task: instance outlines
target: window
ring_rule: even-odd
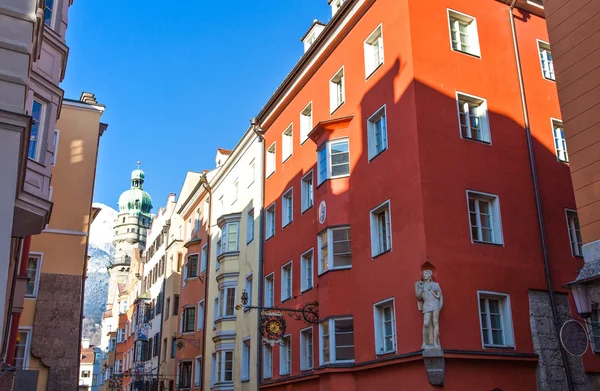
[[[293,125],[291,124],[282,132],[282,162],[285,162],[288,158],[292,156],[293,150]]]
[[[300,331],[300,338],[301,353],[300,366],[300,370],[308,370],[313,368],[313,334],[312,327]]]
[[[165,310],[164,312],[165,316],[165,320],[169,318],[170,310],[170,298],[167,298],[166,301]]]
[[[318,235],[319,257],[319,274],[331,269],[346,268],[350,268],[352,264],[351,241],[351,232],[350,227],[342,227],[338,228],[331,228],[323,231]]]
[[[41,254],[36,254],[30,253],[28,260],[27,271],[28,283],[27,281],[26,288],[25,297],[37,297],[38,292],[41,264],[42,259]]]
[[[281,269],[281,300],[282,302],[292,297],[292,263],[291,261],[284,265]]]
[[[239,194],[239,182],[237,178],[232,185],[233,191],[233,199],[232,204],[233,204],[237,201]]]
[[[204,273],[206,271],[208,254],[208,245],[206,244],[202,247],[201,254],[200,273]]]
[[[248,170],[248,174],[249,180],[248,187],[249,187],[254,183],[255,179],[255,159],[252,159],[249,164]]]
[[[276,156],[276,144],[275,142],[267,149],[266,160],[266,172],[267,178],[275,172]]]
[[[178,315],[179,299],[179,295],[175,293],[174,298],[173,315]]]
[[[213,366],[213,378],[215,383],[233,382],[233,351],[218,351],[213,354],[214,365]]]
[[[81,373],[81,377],[84,378],[89,378],[90,376],[90,371],[88,370],[82,370]]]
[[[254,231],[255,227],[254,218],[254,209],[250,209],[247,214],[246,235],[246,242],[247,244],[253,241],[254,237]]]
[[[472,242],[479,242],[497,244],[502,244],[502,233],[500,219],[500,213],[498,197],[494,195],[468,191],[468,201]]]
[[[98,376],[97,374],[93,374],[92,377],[92,386],[94,386],[98,385]]]
[[[52,160],[51,165],[54,166],[56,165],[56,159],[58,151],[58,147],[60,132],[58,129],[55,129],[54,132],[54,138],[53,143],[54,153],[52,157]]]
[[[247,338],[242,341],[242,356],[241,373],[240,377],[241,381],[246,381],[250,380],[251,360],[251,338]]]
[[[166,338],[165,337],[163,341],[162,352],[162,361],[166,361],[167,355],[168,339]]]
[[[238,222],[228,223],[224,225],[222,229],[221,244],[221,254],[229,252],[238,252]]]
[[[267,379],[272,377],[272,365],[273,357],[272,348],[270,345],[266,344],[264,345],[263,346],[263,379]]]
[[[175,358],[176,356],[176,338],[174,337],[172,337],[171,342],[171,358]]]
[[[396,351],[396,331],[395,320],[394,301],[391,299],[374,305],[375,332],[376,354],[384,354]]]
[[[220,298],[216,297],[214,303],[213,324],[213,328],[216,328],[216,320],[220,318],[220,310],[219,299]]]
[[[554,142],[556,155],[558,160],[562,162],[570,162],[568,157],[566,141],[564,133],[564,129],[561,121],[554,120],[552,121]]]
[[[193,332],[194,330],[194,325],[196,320],[195,317],[195,308],[193,307],[187,307],[183,309],[181,321],[182,323],[181,327],[181,331],[182,333],[189,332]]]
[[[302,177],[301,182],[301,203],[302,213],[313,206],[314,202],[313,176],[312,169],[309,173]]]
[[[318,178],[318,184],[320,184],[327,179],[347,176],[350,174],[349,151],[349,143],[347,139],[343,139],[328,142],[318,150],[317,154]]]
[[[372,256],[374,257],[383,253],[391,250],[392,243],[392,239],[390,211],[390,203],[389,200],[370,211],[371,239],[371,244]]]
[[[200,225],[200,208],[198,208],[195,213],[194,224],[194,231],[196,231],[199,229]]]
[[[290,188],[282,197],[282,228],[290,224],[293,220],[293,188]]]
[[[342,67],[331,79],[329,83],[330,87],[330,112],[333,113],[344,103],[345,99],[345,94],[344,71],[344,67]]]
[[[567,210],[566,212],[570,243],[571,243],[571,247],[572,255],[580,257],[583,256],[582,247],[582,239],[578,217],[577,212],[571,210]]]
[[[480,322],[483,346],[486,347],[513,347],[513,342],[512,325],[509,296],[504,294],[485,292],[478,292],[479,300]]]
[[[386,106],[384,105],[367,120],[368,142],[368,150],[369,160],[371,160],[382,152],[387,149],[387,135],[386,112]]]
[[[252,305],[252,299],[253,293],[252,295],[253,289],[253,275],[251,274],[247,276],[245,280],[245,291],[247,292],[248,298],[248,304],[249,306]]]
[[[365,68],[365,77],[367,78],[379,68],[383,64],[384,60],[383,38],[382,33],[382,26],[381,23],[365,41],[364,44]]]
[[[312,130],[313,126],[312,109],[312,102],[310,102],[302,111],[300,115],[300,142],[302,143],[308,139],[308,135]]]
[[[178,376],[179,380],[178,384],[178,388],[191,388],[192,382],[192,361],[183,361],[179,363],[179,372]]]
[[[52,28],[52,23],[54,8],[54,1],[56,0],[46,0],[45,2],[44,17],[44,24]]]
[[[339,318],[337,319],[331,319],[321,322],[320,326],[321,344],[320,342],[321,352],[321,364],[337,362],[350,362],[354,361],[354,341],[353,318]]]
[[[275,203],[272,203],[266,210],[266,217],[265,215],[266,223],[266,239],[268,239],[273,236],[274,236],[275,230]]]
[[[29,363],[30,343],[31,329],[18,329],[17,337],[15,345],[14,364],[17,369],[27,369]]]
[[[195,366],[194,383],[195,387],[199,387],[201,385],[202,379],[202,356],[197,356],[195,360]]]
[[[301,291],[303,292],[313,287],[313,249],[311,249],[301,255]]]
[[[546,79],[551,80],[555,80],[555,75],[552,57],[550,47],[548,43],[538,40],[538,47],[540,56],[540,60],[543,76]]]
[[[480,52],[476,20],[472,17],[452,10],[448,10],[451,44],[452,50],[476,56],[480,56]]]
[[[289,335],[283,337],[280,346],[280,375],[289,375],[291,372],[291,339]]]
[[[185,278],[192,278],[197,277],[198,273],[198,254],[192,254],[187,257],[187,263],[186,263],[184,272],[185,274]]]
[[[274,304],[274,276],[272,272],[271,274],[265,277],[265,289],[264,302],[264,306],[268,307],[272,307]]]
[[[220,315],[224,317],[231,317],[235,316],[235,306],[236,296],[235,298],[236,291],[236,287],[224,287],[219,290],[219,301],[223,307],[220,312]]]
[[[489,143],[491,141],[489,124],[487,110],[487,104],[484,99],[457,92],[457,103],[461,138],[474,140]]]
[[[38,160],[40,151],[41,143],[43,137],[45,124],[46,104],[41,102],[40,100],[34,99],[32,105],[31,113],[32,119],[30,135],[28,155],[29,159]]]
[[[203,300],[198,303],[198,309],[197,328],[198,330],[203,329],[204,325],[204,312],[205,308],[204,304],[204,300]]]
[[[208,221],[208,218],[210,210],[210,197],[207,197],[204,202],[203,209],[203,215],[205,218],[205,222]]]

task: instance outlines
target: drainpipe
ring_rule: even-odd
[[[258,239],[259,243],[258,266],[258,294],[259,306],[263,299],[264,292],[263,289],[263,284],[264,264],[263,260],[264,248],[264,215],[265,193],[265,182],[264,178],[265,174],[264,165],[266,150],[264,135],[265,131],[261,129],[256,118],[251,118],[251,125],[258,138],[259,143],[262,144],[260,159],[260,177],[259,175],[261,193],[260,198],[260,203],[259,207],[260,211],[259,232]],[[261,375],[261,368],[263,356],[262,345],[257,342],[257,361],[256,365],[257,379],[257,389],[262,384]],[[261,319],[260,314],[257,317],[257,330],[261,330]],[[262,336],[258,335],[258,340],[260,340]]]
[[[160,391],[161,389],[164,390],[164,382],[160,380],[160,371],[161,359],[162,343],[164,318],[164,298],[166,279],[165,280],[166,274],[166,270],[163,270],[163,279],[161,291],[158,296],[162,299],[160,304],[161,308],[160,328],[159,333],[160,337],[158,345],[158,355],[157,359],[158,363],[157,368],[157,389]],[[165,244],[168,245],[168,234],[167,239]],[[166,249],[165,251],[165,262],[166,260]],[[164,268],[164,261],[163,266]]]
[[[531,134],[528,110],[524,87],[520,54],[518,45],[513,13],[517,0],[512,0],[509,10],[510,12],[509,18],[511,28],[514,51],[516,62],[524,121],[532,180],[534,192],[538,222],[544,265],[545,276],[550,302],[557,340],[559,340],[560,328],[559,322],[552,285],[551,274],[549,264],[547,242],[544,223],[540,193]],[[574,391],[571,370],[568,362],[568,358],[564,349],[560,348],[561,356],[565,372],[568,389],[570,391]]]
[[[210,261],[211,257],[211,240],[212,208],[213,198],[212,189],[209,184],[205,172],[200,179],[202,184],[209,196],[209,205],[207,237],[207,255],[204,285],[204,305],[202,347],[201,351],[202,357],[202,363],[201,367],[202,371],[200,391],[204,390],[205,379],[206,355],[207,352],[205,351],[207,334],[208,323],[207,323],[209,303],[208,302],[208,294],[209,278],[211,267]]]

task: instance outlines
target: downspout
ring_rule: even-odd
[[[204,286],[204,305],[202,347],[201,351],[202,357],[202,372],[200,390],[203,391],[205,382],[205,372],[206,354],[205,350],[206,346],[208,310],[210,304],[208,302],[208,296],[209,276],[211,268],[210,264],[211,254],[211,243],[212,239],[211,235],[212,213],[212,207],[213,199],[212,190],[207,181],[206,175],[204,175],[203,183],[203,187],[204,187],[209,196],[209,205],[207,237],[207,255],[205,275]]]
[[[525,94],[520,55],[518,44],[513,12],[517,0],[512,0],[511,4],[509,9],[510,13],[509,17],[518,76],[520,92],[528,151],[530,167],[535,199],[541,245],[543,254],[544,268],[547,286],[555,329],[557,340],[560,333],[558,315],[554,298],[548,255],[547,241],[545,232],[541,200],[534,153],[529,119],[528,108]],[[569,391],[574,391],[571,371],[565,350],[559,347],[566,377],[567,385]]]
[[[260,144],[262,144],[260,158],[260,187],[261,191],[259,208],[260,210],[259,233],[258,238],[259,242],[258,265],[258,303],[254,305],[261,305],[260,303],[264,302],[263,282],[264,266],[263,258],[264,250],[264,215],[265,193],[265,182],[264,178],[265,174],[264,165],[266,151],[264,139],[264,131],[256,125],[253,129],[257,136]],[[257,389],[262,384],[261,371],[263,356],[262,344],[257,341],[257,361],[256,365],[257,379]],[[257,330],[261,331],[261,318],[259,313],[257,319]],[[262,336],[258,335],[258,340],[260,340]]]
[[[157,359],[158,363],[157,368],[157,386],[158,390],[164,390],[164,382],[160,380],[160,371],[161,355],[162,345],[164,317],[164,298],[166,279],[166,273],[164,269],[162,286],[160,294],[161,301],[160,305],[161,309],[161,313],[160,328],[159,332],[160,338],[158,345],[158,355]],[[166,244],[168,248],[168,234],[167,239],[165,244]],[[166,260],[166,250],[165,252],[165,262]],[[158,387],[158,384],[160,384],[160,387]]]

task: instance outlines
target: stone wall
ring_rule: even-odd
[[[80,330],[82,277],[75,275],[49,274],[41,274],[34,322],[31,349],[32,355],[39,357],[44,365],[49,367],[47,391],[76,390],[78,384],[79,360],[80,356],[79,347]]]
[[[529,291],[530,319],[534,351],[539,357],[537,372],[537,390],[542,391],[561,391],[568,390],[565,372],[560,351],[561,347],[553,320],[548,291]],[[581,358],[569,355],[569,365],[576,391],[600,391],[600,375],[585,374]],[[567,294],[561,293],[554,293],[560,325],[567,320],[572,319]]]

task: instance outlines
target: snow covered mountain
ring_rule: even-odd
[[[102,208],[90,228],[90,234],[88,250],[89,259],[85,289],[84,306],[83,337],[91,339],[91,344],[100,344],[101,325],[102,315],[104,311],[106,302],[109,276],[106,267],[114,256],[115,251],[112,241],[114,221],[118,212],[108,206],[98,203],[94,203],[94,207]]]

